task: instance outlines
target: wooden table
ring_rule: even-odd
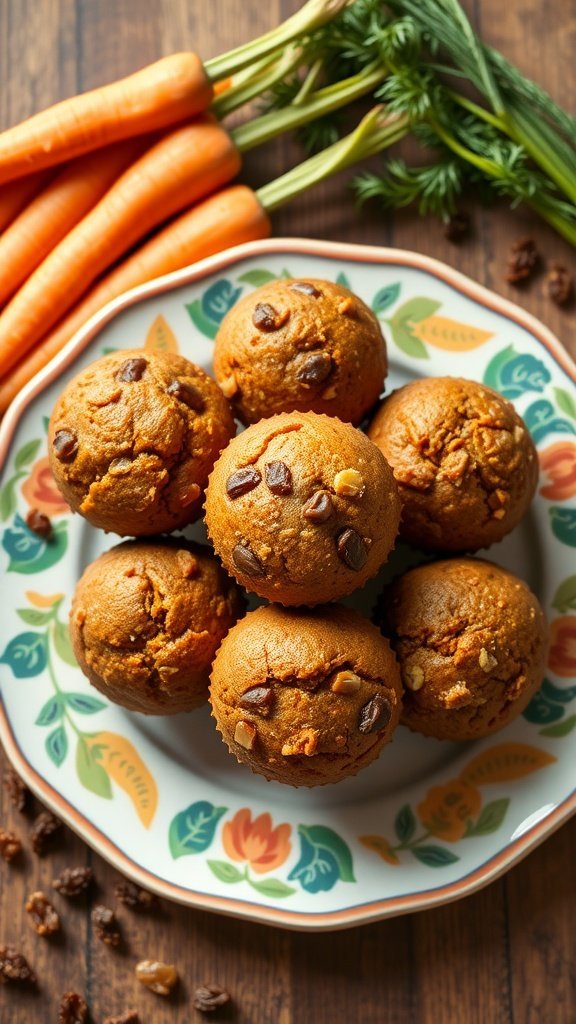
[[[86,903],[70,907],[65,918],[66,936],[57,943],[36,939],[24,917],[23,901],[31,889],[49,887],[52,878],[66,865],[92,865],[98,881],[98,898],[111,903],[116,873],[70,832],[56,853],[41,860],[28,853],[20,867],[0,867],[0,942],[11,941],[30,954],[42,983],[37,994],[0,987],[0,1021],[4,1024],[55,1024],[60,993],[69,988],[86,994],[95,1024],[131,1005],[139,1009],[143,1024],[183,1023],[200,1018],[191,1007],[191,992],[198,983],[215,980],[232,991],[235,1003],[217,1018],[252,1024],[504,1024],[567,1024],[576,1020],[576,870],[576,820],[571,821],[514,869],[480,893],[441,908],[335,934],[298,934],[165,904],[154,917],[119,910],[128,946],[118,955],[93,937]],[[102,84],[172,51],[191,47],[208,57],[267,30],[300,6],[298,0],[43,0],[0,0],[0,125],[7,126],[64,96]],[[503,275],[508,247],[515,238],[532,235],[544,255],[574,267],[573,251],[526,212],[473,210],[474,238],[458,249],[445,240],[440,225],[409,212],[394,217],[355,211],[342,178],[303,197],[275,217],[275,233],[399,246],[437,256],[540,316],[574,352],[574,312],[560,312],[543,293],[543,276],[521,294],[506,284]],[[471,0],[467,4],[486,38],[537,79],[567,108],[576,108],[576,80],[574,76],[574,5],[564,0]],[[176,997],[166,1002],[142,990],[131,971],[134,961],[150,954],[178,964],[183,982]],[[296,151],[282,139],[246,160],[245,177],[253,185],[269,180],[296,161]],[[0,794],[0,821],[25,833],[24,822]]]

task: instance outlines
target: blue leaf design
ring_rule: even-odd
[[[549,701],[542,693],[538,692],[532,699],[528,705],[522,713],[524,718],[531,723],[541,725],[553,723],[563,717],[564,711],[563,707]]]
[[[429,867],[435,868],[442,867],[454,863],[461,858],[444,848],[430,845],[431,846],[414,846],[411,851],[417,860]]]
[[[351,284],[349,279],[345,272],[342,271],[338,273],[335,284],[336,283],[351,290]]]
[[[10,666],[16,678],[29,678],[40,674],[45,669],[47,662],[47,644],[45,635],[30,631],[18,635],[9,642],[1,658],[0,662]]]
[[[66,551],[68,542],[67,531],[67,521],[62,521],[55,525],[52,536],[48,541],[39,537],[28,528],[22,518],[17,514],[14,520],[13,526],[5,530],[2,539],[2,546],[11,559],[6,570],[23,574],[34,574],[42,571],[52,566],[62,558]]]
[[[90,695],[79,693],[72,693],[68,692],[63,695],[66,703],[69,707],[77,713],[88,715],[94,714],[106,708],[108,704]]]
[[[201,306],[204,316],[215,324],[219,325],[226,314],[232,307],[236,303],[242,292],[242,287],[235,288],[229,280],[225,279],[221,279],[210,286],[203,294],[201,300]]]
[[[298,830],[301,846],[300,859],[287,878],[298,881],[304,890],[313,893],[330,890],[339,879],[348,882],[354,882],[352,855],[346,843],[332,830],[323,826],[307,826],[299,825]]]
[[[552,530],[557,539],[563,543],[572,547],[576,547],[576,508],[563,508],[555,506],[549,509],[549,513],[551,521]]]
[[[576,428],[568,421],[557,416],[554,406],[548,400],[542,399],[531,404],[524,414],[524,420],[536,445],[547,435],[553,433],[569,434],[576,435]]]
[[[218,822],[228,808],[224,807],[217,807],[207,801],[198,801],[176,815],[171,822],[169,830],[169,844],[171,853],[174,859],[182,856],[199,853],[207,849],[212,843]]]
[[[500,367],[500,380],[498,389],[504,397],[512,399],[518,397],[527,391],[542,392],[551,379],[551,374],[542,362],[530,354],[518,354]]]
[[[65,730],[63,726],[59,726],[48,736],[45,745],[46,752],[53,762],[58,768],[63,762],[68,752],[68,742]]]
[[[399,296],[401,289],[401,283],[397,282],[386,286],[377,292],[372,301],[372,311],[378,316],[392,306]]]
[[[59,695],[55,695],[50,698],[43,706],[34,723],[39,726],[51,726],[62,717],[63,711],[63,706],[62,701]]]
[[[549,700],[556,703],[565,704],[569,703],[576,698],[576,686],[564,687],[559,687],[555,685],[545,677],[540,692]]]

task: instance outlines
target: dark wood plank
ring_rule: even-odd
[[[190,993],[196,984],[215,980],[232,991],[236,1004],[218,1017],[244,1024],[281,1024],[402,1021],[408,1024],[536,1024],[542,1021],[566,1024],[574,1018],[576,942],[572,918],[576,885],[576,821],[572,821],[509,873],[485,891],[445,907],[335,934],[301,935],[165,904],[156,915],[142,916],[118,907],[126,947],[117,952],[103,946],[92,934],[87,901],[71,904],[54,894],[63,919],[64,937],[55,943],[35,937],[22,909],[27,893],[37,887],[47,888],[64,865],[93,864],[99,883],[94,898],[113,906],[117,873],[68,831],[59,847],[41,862],[29,851],[20,865],[0,866],[0,941],[11,941],[26,952],[41,978],[38,994],[0,988],[1,1024],[53,1024],[61,992],[71,987],[86,994],[97,1024],[108,1014],[136,1005],[144,1022],[163,1024],[199,1019],[190,1008]],[[213,0],[204,4],[173,0],[0,0],[0,126],[12,124],[45,104],[129,72],[163,54],[190,47],[209,57],[267,30],[300,6],[300,0]],[[518,293],[504,282],[503,271],[510,242],[526,233],[535,237],[544,256],[574,265],[573,252],[527,212],[474,209],[474,236],[458,249],[448,243],[436,221],[421,221],[411,212],[379,216],[372,210],[354,211],[347,185],[348,174],[295,201],[274,216],[275,234],[301,235],[414,248],[444,260],[541,316],[574,352],[574,313],[557,310],[543,293],[543,274],[529,290]],[[502,49],[567,107],[576,108],[576,83],[572,70],[570,6],[562,0],[467,0],[486,38]],[[175,997],[166,1002],[142,990],[133,975],[133,964],[139,957],[160,957],[177,963],[183,982]],[[271,179],[301,159],[298,149],[288,140],[277,140],[245,159],[244,178],[255,186]],[[0,798],[0,821],[26,835],[28,823],[8,806],[3,792]]]

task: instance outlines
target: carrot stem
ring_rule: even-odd
[[[289,201],[315,184],[361,160],[373,155],[405,136],[409,129],[410,123],[407,115],[386,115],[383,106],[378,106],[368,113],[353,132],[339,141],[258,190],[256,194],[262,206],[269,212]]]
[[[289,46],[280,58],[271,60],[267,58],[250,67],[249,72],[240,72],[238,76],[234,76],[231,87],[227,91],[216,97],[211,106],[211,110],[219,119],[223,119],[235,110],[269,90],[275,83],[289,75],[301,62],[304,58],[303,52],[297,46]]]
[[[204,68],[209,80],[213,82],[233,74],[270,53],[276,51],[300,37],[318,28],[332,20],[348,2],[348,0],[308,0],[303,7],[279,26],[258,38],[228,52],[205,62]]]

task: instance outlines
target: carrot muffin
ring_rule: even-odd
[[[463,558],[423,564],[410,570],[391,584],[384,594],[376,617],[398,657],[405,690],[402,721],[416,732],[446,740],[474,740],[501,729],[521,713],[541,684],[545,669],[547,649],[547,633],[544,617],[538,601],[526,584],[511,573],[486,561]]]
[[[395,730],[400,712],[401,685],[398,667],[388,643],[371,623],[352,610],[338,606],[291,610],[268,605],[250,613],[229,632],[216,656],[211,677],[210,698],[214,718],[225,743],[238,760],[266,778],[296,786],[313,786],[336,782],[353,775],[376,758]]]
[[[219,453],[236,431],[228,405],[216,383],[199,368],[179,355],[134,349],[112,353],[91,364],[70,382],[54,407],[49,429],[49,457],[55,481],[72,510],[80,513],[94,525],[126,537],[150,535],[179,529],[199,517],[208,476]]]
[[[326,413],[357,424],[377,400],[382,391],[387,368],[386,349],[379,322],[366,304],[342,285],[315,279],[279,279],[263,286],[242,298],[228,313],[221,324],[215,343],[214,366],[216,378],[243,423],[254,423],[275,413],[297,410]]]
[[[240,593],[207,548],[183,542],[184,541],[128,541],[110,549],[86,569],[76,588],[70,615],[70,629],[73,648],[80,667],[91,683],[109,699],[130,710],[157,715],[189,711],[207,701],[210,669],[215,653],[227,631],[237,620],[244,607]]]
[[[250,426],[225,449],[211,473],[206,499],[206,524],[215,549],[228,571],[247,589],[284,605],[315,604],[335,600],[359,588],[380,569],[394,544],[398,528],[400,504],[392,473],[380,451],[359,430],[332,417],[300,412],[279,415]]]
[[[429,550],[461,552],[478,550],[499,541],[517,525],[526,513],[536,488],[538,475],[537,454],[528,430],[510,402],[482,384],[457,378],[444,377],[416,380],[394,392],[385,399],[370,425],[368,435],[381,450],[392,467],[402,500],[401,536],[411,544]]]

